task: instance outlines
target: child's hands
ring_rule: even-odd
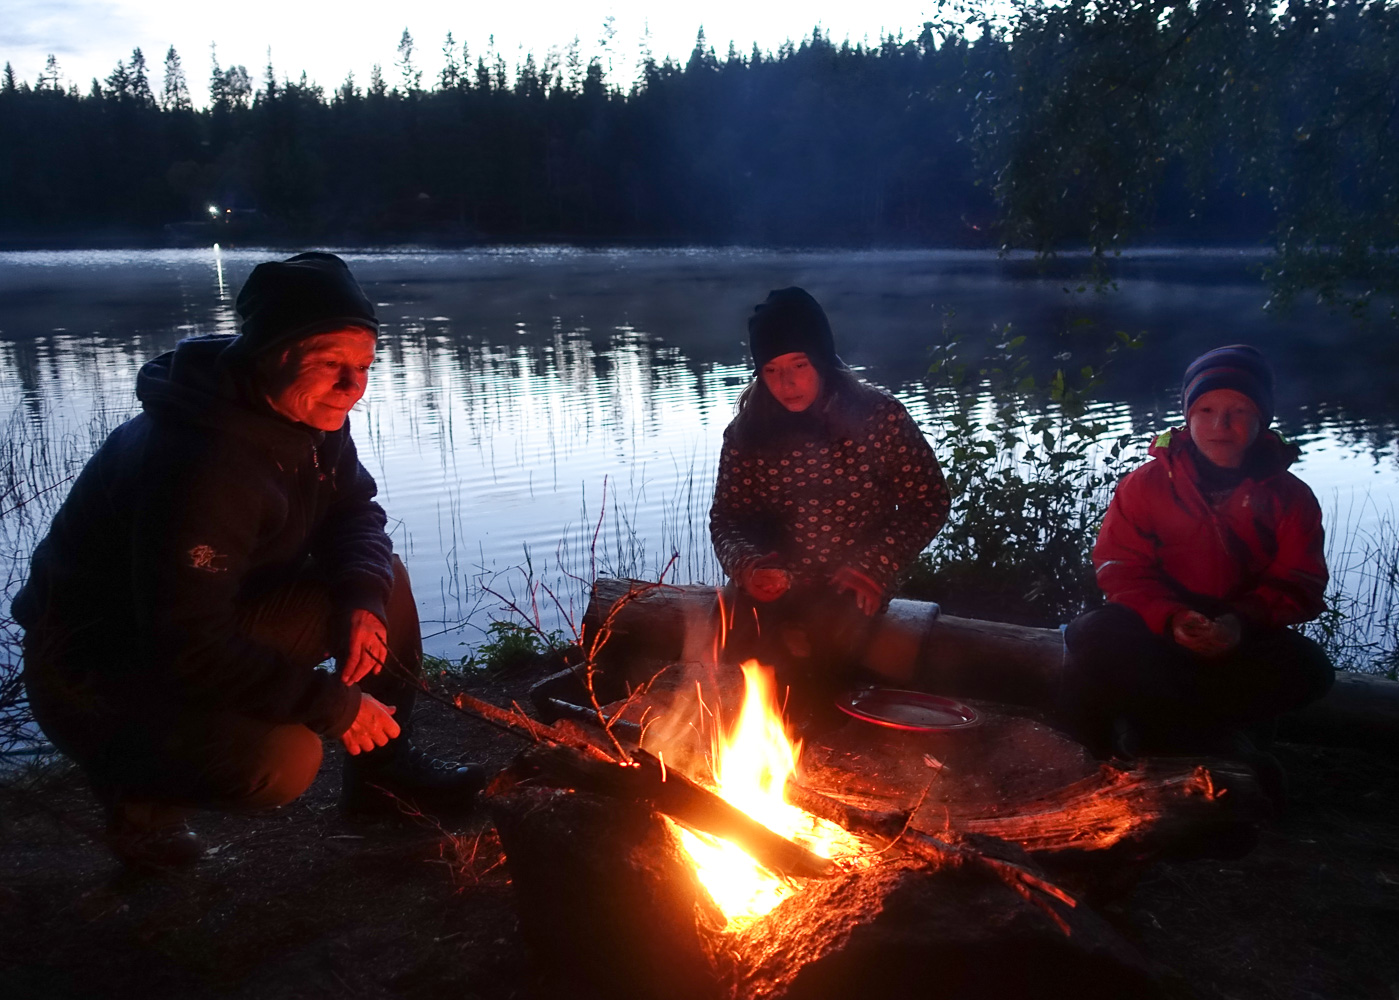
[[[1214,620],[1196,611],[1183,611],[1172,617],[1172,635],[1177,644],[1199,655],[1209,658],[1220,656],[1235,648],[1240,642],[1242,634],[1242,624],[1236,615],[1226,614]]]
[[[883,593],[880,587],[864,573],[847,566],[843,566],[830,576],[838,591],[848,591],[852,593],[861,612],[870,617],[878,612],[883,602]]]
[[[744,590],[757,601],[767,602],[775,600],[783,595],[790,588],[791,578],[788,571],[778,568],[767,567],[751,569],[742,584]]]

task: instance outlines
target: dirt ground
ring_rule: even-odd
[[[349,820],[338,812],[339,756],[334,750],[311,792],[289,807],[255,816],[199,816],[194,824],[211,849],[203,861],[187,873],[139,877],[123,872],[96,840],[99,812],[76,773],[59,766],[28,776],[7,775],[0,789],[0,979],[10,997],[56,997],[441,998],[487,1000],[560,996],[568,991],[546,980],[519,937],[506,867],[493,832],[482,817],[446,829],[427,821]],[[1170,997],[1229,1000],[1399,1000],[1399,760],[1355,750],[1282,744],[1277,750],[1292,779],[1289,813],[1262,832],[1257,848],[1242,858],[1156,865],[1103,914],[1154,963]],[[419,740],[442,755],[505,764],[520,747],[517,740],[439,704],[419,708]],[[472,682],[471,691],[500,705],[523,697],[532,675]]]

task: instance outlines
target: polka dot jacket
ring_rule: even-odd
[[[901,403],[881,391],[876,401],[845,439],[798,441],[781,450],[745,448],[737,442],[733,424],[726,430],[710,517],[711,537],[720,563],[731,578],[737,579],[759,564],[786,568],[798,583],[824,582],[842,565],[863,571],[889,595],[900,574],[926,546],[946,522],[950,501],[945,481],[932,449]]]

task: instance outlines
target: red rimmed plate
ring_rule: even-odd
[[[953,699],[921,692],[894,689],[870,688],[848,692],[836,699],[836,707],[852,717],[884,727],[913,732],[946,732],[972,728],[982,720],[973,708]]]

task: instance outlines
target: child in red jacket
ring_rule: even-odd
[[[1065,635],[1070,656],[1065,691],[1086,743],[1095,750],[1130,756],[1140,749],[1233,753],[1246,759],[1257,753],[1248,733],[1269,730],[1275,717],[1324,696],[1334,678],[1331,664],[1319,645],[1290,628],[1320,614],[1327,580],[1320,509],[1311,490],[1288,470],[1298,451],[1269,428],[1273,415],[1273,376],[1267,362],[1255,348],[1237,344],[1205,353],[1188,367],[1182,388],[1187,426],[1159,435],[1150,448],[1152,459],[1120,481],[1091,556],[1108,604],[1073,621]]]

